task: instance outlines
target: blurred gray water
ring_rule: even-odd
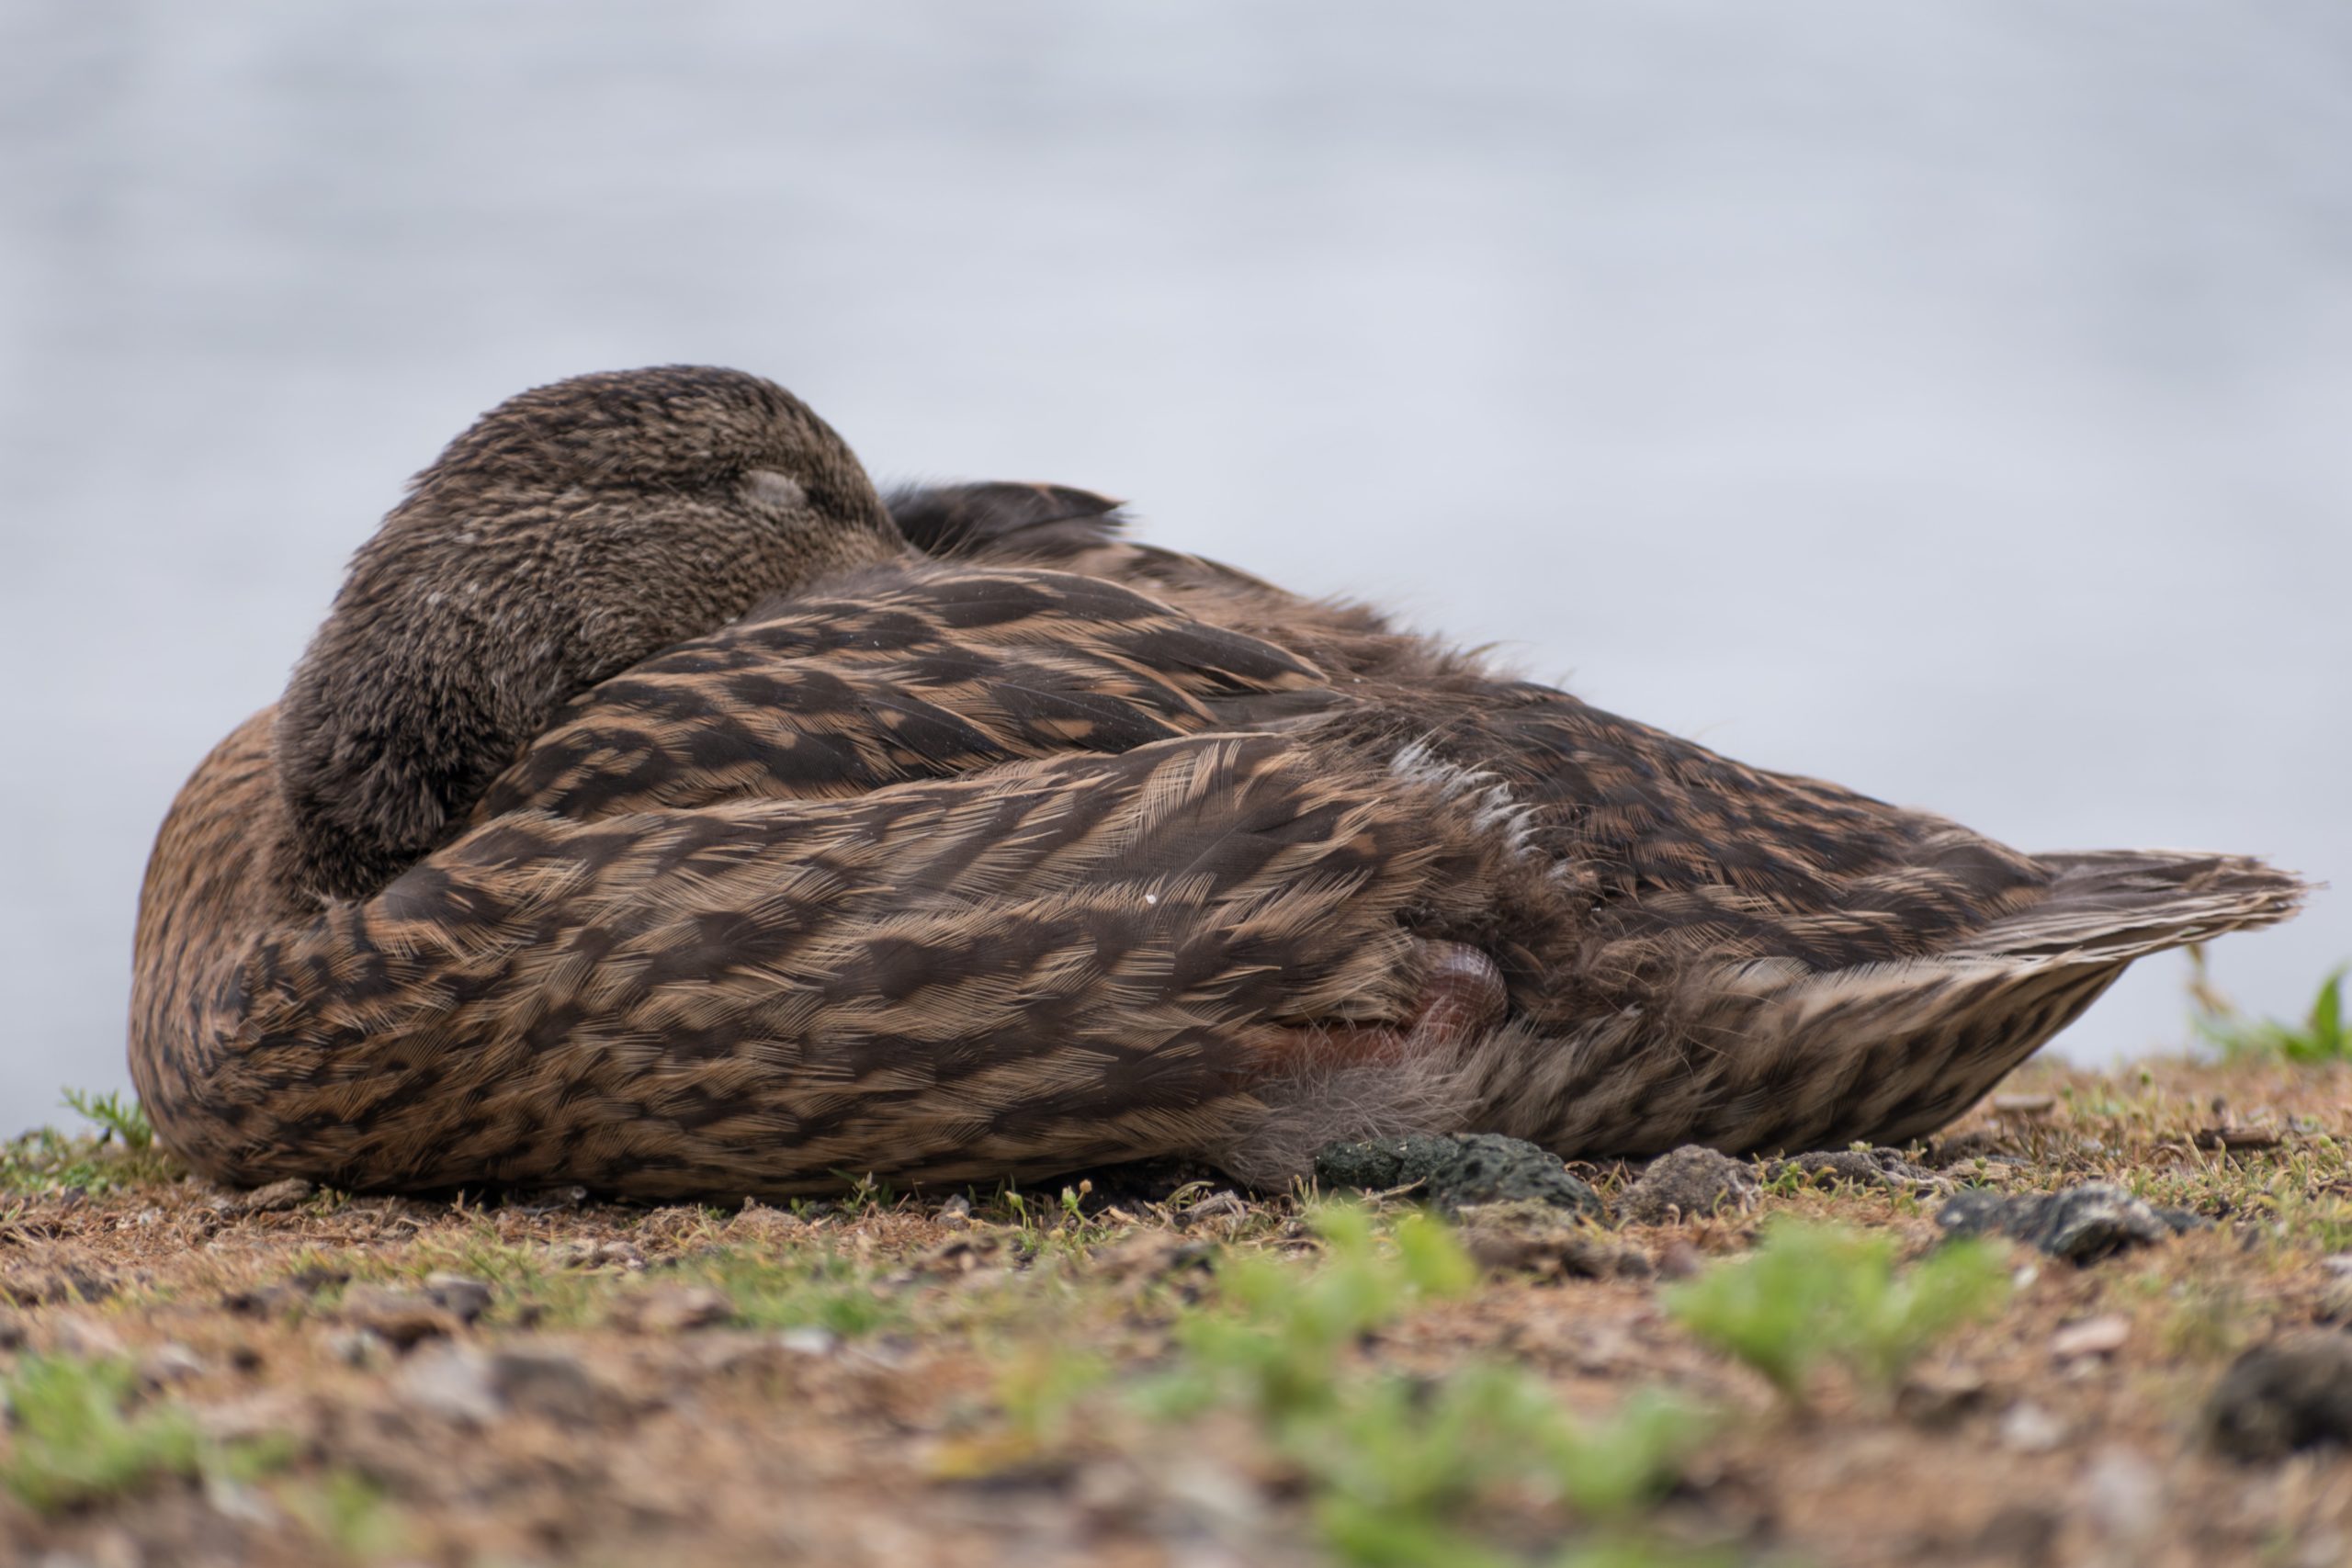
[[[148,841],[171,794],[209,742],[275,694],[356,542],[443,440],[510,391],[584,368],[706,359],[768,372],[808,396],[885,477],[1052,477],[1132,497],[1152,537],[1229,558],[1295,587],[1374,596],[1623,710],[1760,763],[1821,773],[2040,848],[2171,843],[2259,851],[2321,875],[2352,876],[2346,592],[2352,525],[2352,11],[2333,0],[1934,0],[1404,6],[1327,3],[455,4],[455,0],[17,0],[0,15],[0,1128],[50,1117],[59,1086],[119,1083],[131,913]],[[2352,945],[2341,894],[2284,931],[2217,947],[2218,978],[2248,1004],[2287,1012]],[[2148,963],[2066,1039],[2090,1058],[2178,1044],[2183,964]]]

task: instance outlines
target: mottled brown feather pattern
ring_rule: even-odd
[[[141,988],[157,1015],[139,1021],[140,1079],[172,1145],[200,1166],[255,1179],[299,1173],[357,1186],[569,1179],[649,1195],[789,1191],[873,1170],[910,1179],[973,1179],[1222,1145],[1253,1111],[1250,1089],[1287,1024],[1400,1021],[1410,1012],[1419,959],[1400,917],[1441,924],[1507,869],[1467,820],[1477,807],[1281,736],[1161,741],[1110,758],[1062,757],[836,802],[740,801],[686,811],[636,811],[582,823],[526,808],[475,829],[368,899],[287,921],[206,959],[217,979],[191,993],[171,983],[191,957],[164,929],[142,934],[159,970]],[[254,832],[232,791],[184,803],[174,829],[238,842]],[[267,724],[257,717],[213,761],[224,785],[266,768]],[[150,881],[149,908],[199,904],[204,892]]]
[[[2247,859],[2143,852],[2032,856],[1828,784],[1752,769],[1391,626],[1365,607],[1306,601],[1227,567],[1125,540],[1111,502],[1062,486],[977,485],[901,492],[886,512],[841,440],[781,389],[733,372],[676,367],[567,382],[513,400],[453,445],[366,549],[280,708],[255,716],[199,767],[160,834],[141,904],[131,1028],[132,1071],[167,1141],[203,1169],[237,1180],[300,1174],[358,1188],[571,1180],[654,1197],[794,1192],[868,1172],[902,1180],[987,1179],[1178,1152],[1278,1178],[1323,1134],[1419,1128],[1504,1130],[1574,1154],[1644,1154],[1697,1139],[1740,1149],[1911,1136],[1957,1113],[2145,953],[2291,913],[2301,883]],[[1507,981],[1509,1021],[1465,1045],[1417,1027],[1436,941],[1488,953]]]
[[[1750,768],[1550,688],[1497,677],[1455,649],[1397,632],[1364,606],[1305,600],[1210,561],[1125,540],[1116,503],[1066,488],[982,484],[892,499],[922,544],[928,516],[954,513],[958,558],[1050,565],[1143,588],[1205,621],[1278,638],[1334,673],[1347,696],[1375,709],[1356,726],[1411,735],[1435,755],[1495,776],[1527,810],[1532,840],[1582,904],[1564,919],[1534,918],[1487,938],[1512,977],[1517,1020],[1470,1055],[1458,1080],[1457,1123],[1531,1138],[1572,1155],[1648,1155],[1693,1141],[1737,1150],[1895,1141],[1929,1132],[1962,1111],[2095,1000],[2133,958],[2292,916],[2306,892],[2302,880],[2249,857],[2154,851],[2021,853],[1931,814],[1897,807],[1823,781]]]
[[[1161,604],[1105,581],[1033,570],[985,570],[916,563],[834,581],[821,596],[782,600],[641,664],[578,698],[485,795],[475,822],[534,806],[582,819],[635,806],[694,807],[752,795],[823,799],[1067,750],[1116,752],[1182,734],[1246,727],[1251,715],[1277,706],[1300,714],[1331,701],[1316,669],[1273,645],[1178,615]]]

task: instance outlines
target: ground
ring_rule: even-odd
[[[1430,1217],[1407,1195],[1245,1197],[1176,1172],[1102,1173],[1084,1188],[904,1197],[876,1190],[798,1208],[622,1207],[564,1192],[437,1201],[214,1188],[119,1137],[21,1139],[0,1161],[0,1356],[11,1417],[0,1449],[0,1561],[111,1567],[159,1563],[1485,1564],[2262,1563],[2301,1568],[2352,1561],[2352,1472],[2326,1414],[2280,1426],[2274,1406],[2325,1386],[2352,1307],[2352,1067],[2169,1062],[2112,1073],[2033,1067],[1936,1142],[1896,1153],[1722,1169],[1695,1156],[1636,1190],[1637,1168],[1570,1167],[1609,1203],[1611,1221],[1528,1202]],[[1938,1218],[1956,1194],[2051,1191],[2111,1180],[2150,1204],[2065,1260],[2009,1238],[1952,1243]],[[2217,1413],[2217,1393],[2244,1352],[2270,1344],[2320,1359],[2237,1374],[2252,1405]]]

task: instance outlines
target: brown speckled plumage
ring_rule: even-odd
[[[454,444],[371,541],[279,707],[250,719],[200,766],[163,828],[141,900],[131,1032],[133,1074],[167,1141],[203,1170],[241,1181],[299,1174],[358,1188],[569,1180],[650,1197],[789,1192],[869,1172],[902,1181],[985,1179],[1176,1153],[1273,1177],[1323,1136],[1412,1127],[1505,1131],[1575,1154],[1645,1154],[1692,1140],[1741,1149],[1910,1137],[1955,1115],[2145,953],[2285,916],[2299,882],[2242,857],[2129,852],[2030,856],[1826,784],[1757,771],[1389,627],[1366,609],[1303,601],[1228,568],[1123,540],[1109,502],[1060,487],[983,485],[875,496],[846,446],[788,393],[735,372],[670,368],[563,382],[510,401]]]

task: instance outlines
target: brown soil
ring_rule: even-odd
[[[792,1211],[567,1204],[568,1194],[435,1202],[279,1191],[251,1200],[172,1173],[163,1160],[82,1149],[19,1158],[0,1210],[0,1371],[54,1355],[135,1365],[134,1416],[182,1410],[242,1466],[135,1477],[47,1510],[0,1492],[0,1561],[62,1564],[656,1562],[1275,1564],[1329,1562],[1311,1495],[1242,1413],[1148,1420],[1121,1393],[1170,1363],[1171,1323],[1217,1301],[1219,1266],[1238,1251],[1316,1252],[1296,1204],[1106,1175],[1067,1213],[1058,1193],[854,1201]],[[1474,1295],[1422,1304],[1357,1348],[1362,1364],[1440,1376],[1476,1358],[1536,1373],[1569,1410],[1602,1416],[1635,1388],[1668,1386],[1713,1412],[1679,1483],[1640,1521],[1649,1562],[1717,1550],[1727,1562],[2314,1565],[2352,1561],[2352,1461],[2325,1446],[2251,1463],[2215,1453],[2204,1427],[2207,1401],[2239,1352],[2352,1314],[2352,1284],[2325,1262],[2352,1245],[2352,1070],[2161,1064],[2110,1076],[2033,1068],[1913,1161],[1947,1182],[2039,1190],[2109,1179],[2213,1223],[2083,1267],[2013,1248],[2017,1288],[2000,1314],[1939,1345],[1890,1398],[1825,1375],[1802,1410],[1675,1324],[1659,1301],[1667,1281],[1754,1246],[1761,1221],[1781,1212],[1893,1231],[1908,1257],[1937,1245],[1939,1190],[1764,1170],[1749,1207],[1704,1218],[1586,1233],[1581,1247],[1507,1257]],[[1491,1519],[1496,1562],[1547,1562],[1579,1540],[1579,1524],[1540,1500]],[[1008,1419],[1009,1393],[1083,1359],[1109,1369],[1101,1387],[1031,1429]],[[1634,1172],[1582,1169],[1613,1201]],[[0,1438],[0,1472],[23,1459],[22,1432]]]

